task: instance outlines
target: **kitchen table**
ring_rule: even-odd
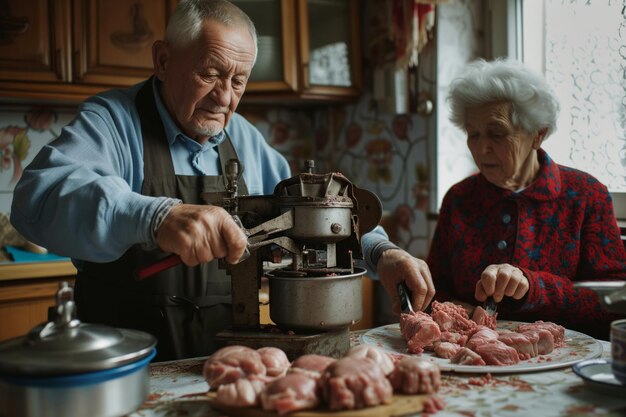
[[[626,416],[626,395],[603,393],[593,390],[568,367],[549,371],[517,374],[500,375],[459,374],[443,373],[443,385],[437,394],[446,402],[446,408],[434,415],[438,417],[469,416],[473,417],[516,416],[524,417],[533,416],[539,417],[594,416]],[[129,416],[134,417],[173,417],[177,416],[196,417],[216,417],[224,415],[211,408],[201,394],[207,391],[208,387],[202,376],[202,368],[205,358],[197,358],[151,364],[151,392],[148,399],[141,409]],[[602,357],[606,358],[610,357],[610,343],[600,340],[603,350]],[[361,332],[352,332],[352,344],[358,343]]]

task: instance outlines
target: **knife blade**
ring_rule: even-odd
[[[399,295],[401,311],[402,313],[411,314],[414,312],[410,299],[410,292],[408,288],[404,282],[402,282],[397,285],[398,296]]]
[[[496,314],[497,310],[497,304],[493,298],[492,296],[488,296],[484,303],[483,304],[483,308],[487,313],[489,316],[493,316]]]

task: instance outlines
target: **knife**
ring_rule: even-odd
[[[404,282],[402,282],[397,285],[397,289],[400,301],[401,312],[403,313],[410,314],[414,313],[410,299],[410,292],[408,288]]]
[[[487,313],[489,316],[493,316],[496,314],[497,310],[497,304],[494,300],[492,296],[488,296],[484,303],[483,304],[483,308]]]

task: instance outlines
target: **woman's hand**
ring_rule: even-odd
[[[517,300],[522,298],[529,291],[529,284],[528,280],[520,269],[509,264],[491,264],[483,272],[480,279],[476,284],[475,295],[476,300],[483,302],[491,295],[496,303],[501,302],[505,295],[511,297]]]

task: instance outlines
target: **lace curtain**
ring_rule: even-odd
[[[558,163],[575,167],[590,173],[607,185],[611,192],[626,192],[626,0],[544,0],[543,49],[543,69],[548,80],[559,96],[561,109],[557,132],[544,143],[544,147]],[[524,22],[524,31],[529,30],[533,22]]]

